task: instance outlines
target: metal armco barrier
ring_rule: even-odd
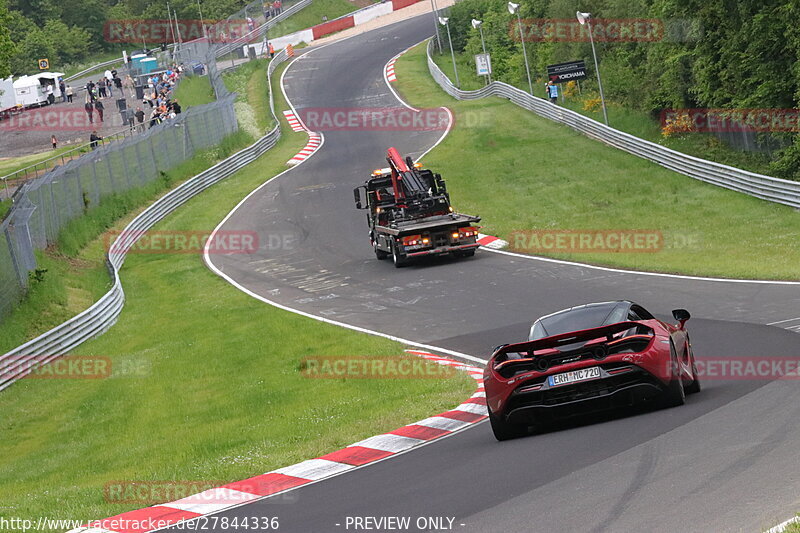
[[[273,147],[281,136],[279,121],[275,113],[273,96],[270,90],[270,107],[277,126],[253,144],[194,177],[158,200],[129,223],[110,247],[111,250],[122,249],[108,254],[107,261],[114,285],[108,292],[87,310],[49,331],[5,354],[0,357],[0,390],[4,389],[25,375],[25,370],[31,360],[35,360],[37,365],[44,364],[64,355],[85,341],[102,333],[114,324],[123,307],[125,298],[119,274],[126,257],[126,250],[136,242],[141,235],[194,196],[238,171]],[[287,59],[285,51],[280,51],[270,63],[268,69],[268,82],[271,88],[271,76],[278,65]]]
[[[122,57],[99,63],[81,71],[70,76],[64,78],[64,81],[71,81],[79,78],[83,75],[98,69],[115,65],[122,64]]]
[[[465,91],[457,89],[431,58],[432,41],[428,41],[427,58],[430,74],[443,90],[458,100],[472,100],[493,96],[505,98],[515,104],[540,116],[568,126],[590,137],[632,154],[659,164],[671,170],[702,181],[769,201],[800,209],[800,183],[751,172],[691,156],[617,130],[580,114],[529,94],[503,82],[494,81],[485,87],[474,91]]]
[[[215,56],[219,58],[228,54],[236,49],[244,46],[257,37],[262,37],[270,28],[311,4],[313,0],[302,0],[287,8],[275,17],[271,18],[266,22],[245,35],[235,42],[220,46],[215,52]]]

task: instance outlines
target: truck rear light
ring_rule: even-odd
[[[454,232],[452,235],[452,236],[454,239],[458,239],[460,235],[460,233],[458,232]]]
[[[409,236],[402,237],[401,241],[404,246],[413,246],[421,244],[427,244],[428,239],[423,239],[421,235],[413,235]]]
[[[456,237],[456,235],[454,232],[454,238],[463,238],[467,238],[477,236],[477,232],[475,229],[471,228],[462,228],[464,229],[459,229],[458,237]]]

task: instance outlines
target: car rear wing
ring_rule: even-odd
[[[597,345],[603,344],[607,345],[617,343],[632,337],[651,337],[655,334],[652,328],[639,322],[627,321],[609,325],[551,336],[531,341],[505,345],[496,350],[493,356],[496,362],[510,361],[520,361],[526,359],[531,359],[539,355],[546,355],[552,353],[560,347],[582,342],[588,344],[594,340],[598,340]],[[636,330],[633,335],[620,337],[618,334],[632,329]]]

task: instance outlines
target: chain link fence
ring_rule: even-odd
[[[185,75],[193,74],[195,65],[202,65],[217,98],[215,102],[187,109],[175,118],[151,128],[143,133],[109,145],[103,146],[54,168],[41,176],[24,183],[13,195],[13,205],[7,216],[0,224],[0,322],[11,311],[27,290],[30,275],[36,275],[37,263],[35,251],[56,243],[60,232],[69,222],[81,216],[108,196],[142,186],[159,178],[162,174],[190,158],[198,151],[216,145],[239,128],[233,107],[235,96],[226,89],[216,59],[241,49],[243,45],[255,39],[266,38],[269,28],[310,4],[312,0],[286,0],[281,12],[266,14],[263,1],[256,0],[226,20],[253,18],[252,30],[238,36],[231,42],[223,43],[200,39],[180,44],[169,59],[185,64]]]
[[[62,228],[110,195],[145,185],[159,178],[162,174],[190,158],[198,151],[216,145],[238,128],[233,106],[236,94],[225,95],[210,104],[189,108],[175,118],[150,128],[143,133],[112,144],[101,146],[91,152],[55,168],[40,177],[24,183],[13,196],[14,203],[7,217],[0,225],[0,319],[9,313],[28,287],[29,272],[36,270],[37,263],[34,251],[55,243]]]

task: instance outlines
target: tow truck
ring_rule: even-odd
[[[477,242],[479,228],[472,225],[480,221],[480,217],[454,212],[442,176],[424,168],[409,157],[404,160],[396,149],[392,147],[387,152],[389,167],[375,170],[365,184],[354,188],[355,208],[367,210],[367,221],[369,228],[369,237],[377,259],[382,260],[391,256],[395,267],[402,267],[420,257],[449,254],[459,257],[472,257],[479,246]]]

